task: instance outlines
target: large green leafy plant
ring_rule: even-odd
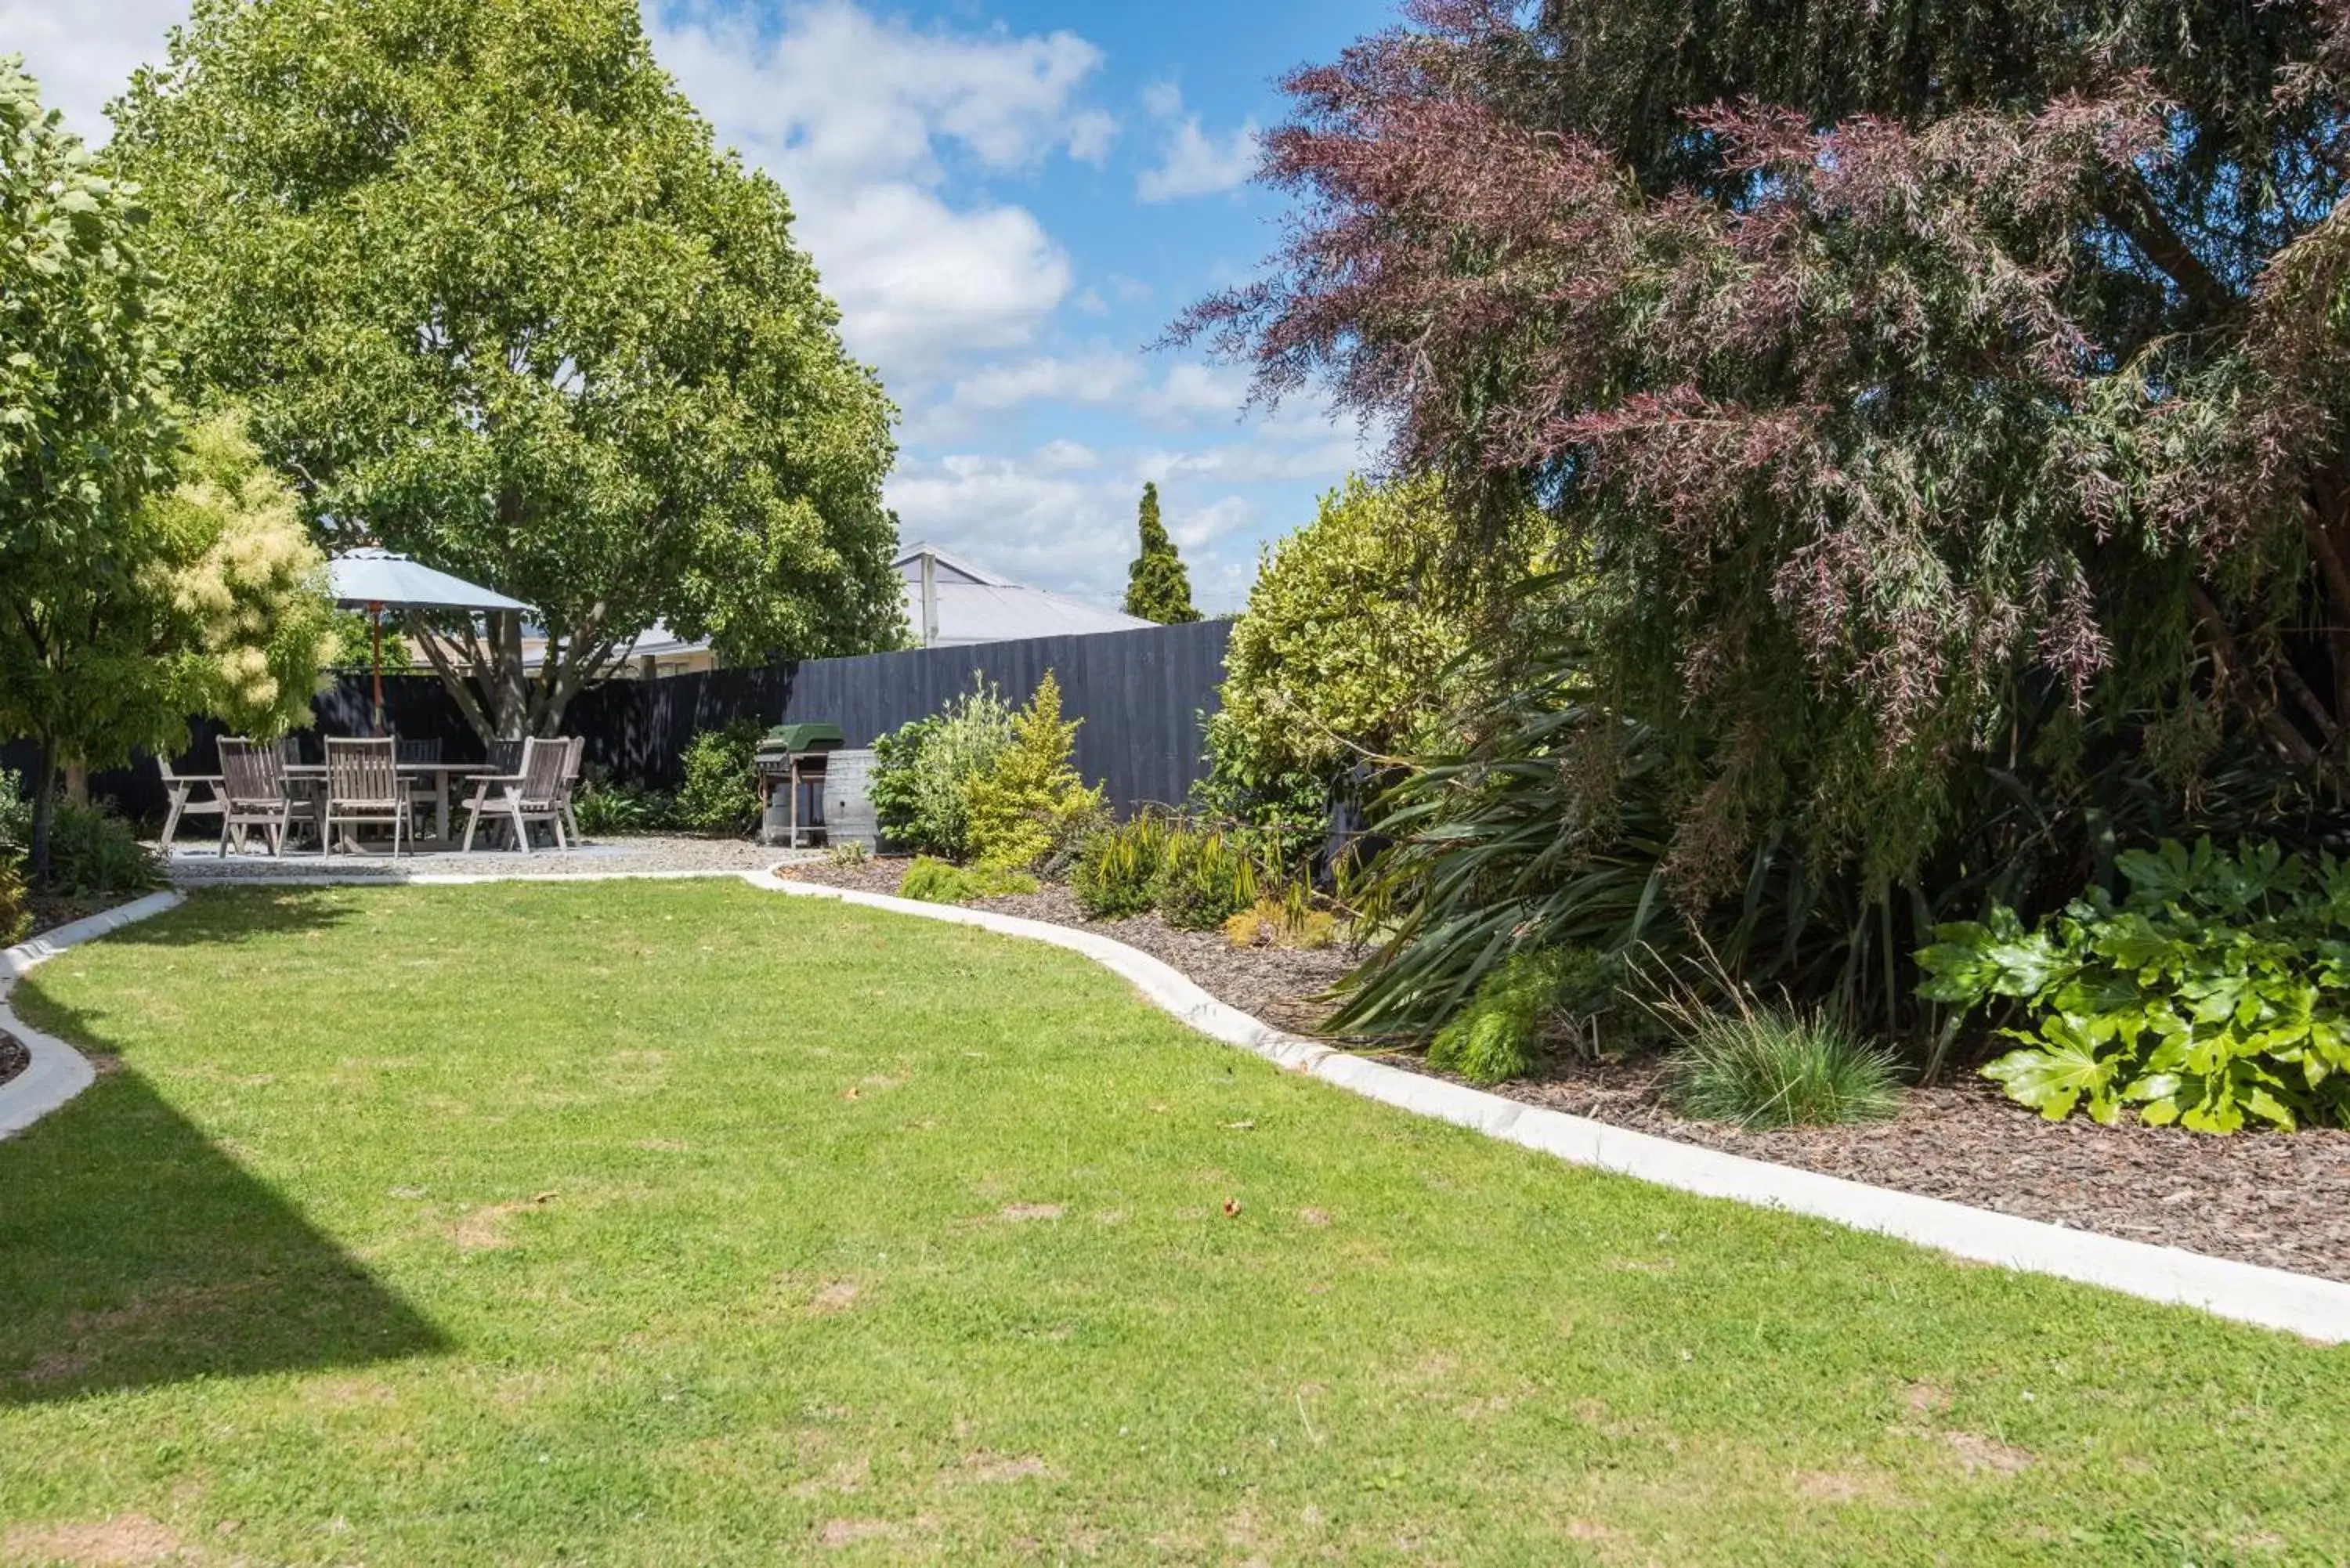
[[[951,699],[941,713],[912,722],[877,742],[872,795],[882,836],[895,846],[956,862],[971,855],[970,781],[989,770],[1014,742],[1013,711],[997,690],[975,676],[972,689]]]
[[[2117,859],[2129,890],[2120,901],[2095,888],[2034,930],[2002,906],[1987,921],[1945,924],[1919,958],[1928,998],[1970,1010],[2005,999],[2024,1020],[2000,1032],[2023,1044],[1983,1069],[2014,1098],[2058,1120],[2080,1107],[2098,1122],[2114,1122],[2130,1106],[2144,1122],[2228,1134],[2257,1122],[2289,1129],[2311,1121],[2350,1126],[2350,866],[2326,855],[2314,864],[2265,842],[2226,852],[2205,837],[2190,850],[2174,840]]]

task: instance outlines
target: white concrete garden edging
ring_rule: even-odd
[[[0,1086],[0,1139],[8,1137],[70,1100],[95,1080],[95,1068],[68,1043],[30,1027],[7,1006],[7,996],[17,980],[39,963],[84,942],[175,907],[183,898],[177,891],[162,891],[70,923],[0,951],[0,1030],[13,1036],[27,1049],[31,1062],[22,1073]]]
[[[1814,1217],[1981,1262],[2059,1277],[2330,1343],[2350,1342],[2350,1284],[2082,1231],[1762,1161],[1534,1106],[1397,1067],[1284,1033],[1213,997],[1172,966],[1107,936],[1049,922],[781,878],[767,871],[556,872],[516,874],[322,875],[242,877],[217,886],[461,886],[499,883],[734,877],[763,890],[824,898],[1049,943],[1082,954],[1130,981],[1151,1003],[1208,1036],[1385,1104],[1471,1129],[1573,1163],[1700,1195]],[[31,1048],[34,1064],[0,1091],[0,1137],[5,1137],[77,1095],[94,1076],[88,1063],[65,1043],[29,1028],[5,1007],[6,990],[22,972],[56,953],[177,905],[182,895],[166,891],[57,929],[0,954],[0,1024]]]
[[[2350,1341],[2350,1284],[2069,1228],[1762,1161],[1535,1106],[1406,1070],[1282,1033],[1212,997],[1173,967],[1110,938],[1048,922],[745,873],[753,886],[842,901],[1049,942],[1091,957],[1134,984],[1149,1002],[1210,1036],[1380,1102],[1575,1163],[1700,1195],[1815,1217],[1985,1263],[2064,1278],[2331,1343]]]

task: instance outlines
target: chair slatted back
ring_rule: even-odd
[[[392,807],[405,804],[398,778],[395,744],[391,740],[328,738],[326,744],[329,809],[348,805]]]
[[[560,798],[569,742],[560,739],[532,738],[525,742],[521,774],[524,780],[519,794],[525,810],[546,810]]]
[[[487,746],[488,759],[494,772],[501,776],[515,776],[522,774],[525,743],[523,740],[491,740]]]
[[[234,806],[274,808],[286,798],[286,778],[281,753],[275,747],[260,744],[243,737],[222,737],[218,742],[218,753],[223,772],[224,794]]]
[[[397,761],[403,764],[429,764],[440,763],[442,759],[442,742],[439,738],[417,740],[400,740],[397,742]]]
[[[584,763],[585,736],[570,737],[566,742],[567,749],[562,776],[566,787],[576,785],[579,780]]]

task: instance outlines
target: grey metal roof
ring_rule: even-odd
[[[339,605],[363,608],[377,605],[393,608],[526,611],[530,607],[520,601],[417,562],[402,554],[367,546],[345,552],[328,559],[330,587]]]
[[[939,632],[932,646],[995,642],[1056,635],[1076,635],[1143,628],[1155,623],[1048,591],[1001,581],[987,583],[963,582],[941,576],[935,583]],[[907,619],[919,642],[922,629],[923,609],[920,582],[909,580],[904,587]]]

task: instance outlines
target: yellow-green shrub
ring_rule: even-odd
[[[1072,846],[1085,830],[1098,822],[1105,809],[1102,791],[1087,787],[1071,763],[1078,722],[1061,719],[1061,693],[1055,676],[1047,670],[1026,706],[1010,717],[1011,740],[983,768],[969,775],[964,785],[968,846],[972,862],[992,868],[1029,871]]]

